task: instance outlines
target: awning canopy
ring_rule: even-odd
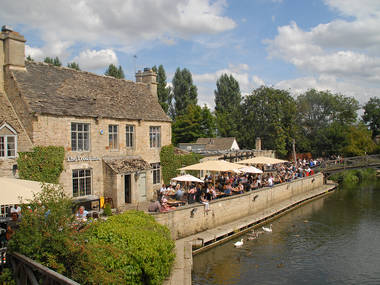
[[[103,160],[115,173],[119,174],[123,174],[136,172],[149,170],[152,169],[149,163],[144,160],[140,157],[136,156],[127,156],[123,157],[111,157],[103,158]]]
[[[0,177],[0,204],[5,205],[20,204],[20,197],[24,201],[31,199],[33,199],[33,194],[41,192],[41,188],[42,184],[41,182],[25,180],[13,178],[4,177]]]
[[[239,172],[240,171],[244,173],[248,173],[257,174],[263,173],[263,171],[257,168],[252,166],[248,166],[248,167],[239,168]]]
[[[275,164],[288,162],[289,161],[274,158],[268,157],[255,157],[248,159],[237,162],[240,164]]]
[[[187,174],[177,177],[170,179],[174,181],[187,182],[195,182],[204,183],[204,181],[200,179],[189,174]]]
[[[233,171],[242,167],[241,165],[232,163],[222,160],[208,160],[210,161],[205,161],[200,163],[180,168],[180,170],[202,170],[207,171],[224,172],[228,172]]]

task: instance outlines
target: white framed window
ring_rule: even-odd
[[[152,174],[153,180],[153,184],[159,184],[161,182],[160,167],[160,163],[152,163],[151,166],[153,168],[152,172],[153,176]]]
[[[153,148],[157,148],[161,147],[161,127],[159,126],[151,126],[150,129],[149,133],[150,139],[150,147]]]
[[[76,170],[72,170],[72,175],[73,193],[73,197],[77,197],[82,196],[91,195],[92,191],[92,170],[90,169],[74,169]]]
[[[134,125],[126,125],[126,147],[129,148],[133,148],[134,146],[134,132],[135,130]]]
[[[109,148],[112,150],[117,150],[118,148],[118,125],[109,125]]]
[[[86,123],[71,123],[71,147],[72,151],[89,151],[90,149],[90,124]]]
[[[4,123],[0,128],[0,158],[15,158],[17,153],[17,133],[11,126],[6,123]]]

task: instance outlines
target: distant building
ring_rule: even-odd
[[[179,148],[184,150],[196,152],[209,151],[233,151],[240,150],[240,149],[236,140],[235,137],[220,137],[216,138],[198,138],[196,142],[194,143],[179,143]]]
[[[0,36],[0,176],[12,176],[17,162],[18,152],[30,151],[35,146],[63,146],[65,150],[64,170],[59,180],[67,193],[74,197],[101,196],[112,198],[114,205],[121,208],[127,203],[135,203],[151,199],[155,189],[159,188],[161,183],[160,156],[161,147],[171,143],[171,120],[162,109],[158,101],[156,75],[150,68],[136,74],[136,82],[108,77],[62,67],[57,67],[43,63],[25,62],[25,38],[18,33],[3,27]]]

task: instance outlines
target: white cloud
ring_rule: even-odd
[[[277,35],[272,39],[263,41],[267,46],[268,53],[270,58],[279,58],[292,64],[307,75],[303,78],[280,82],[277,86],[287,86],[298,90],[302,81],[309,88],[321,89],[322,86],[348,95],[353,93],[361,102],[371,91],[373,96],[380,91],[380,35],[379,31],[380,23],[380,0],[365,0],[361,1],[351,0],[325,0],[324,2],[332,9],[337,11],[344,16],[349,16],[351,20],[339,19],[326,23],[320,24],[308,30],[304,30],[298,27],[296,23],[292,22],[288,25],[279,27]],[[330,77],[330,81],[325,80]]]
[[[34,60],[41,61],[43,60],[45,56],[44,51],[40,48],[36,48],[28,46],[30,45],[25,45],[25,55],[26,57],[31,56],[32,59]]]
[[[95,70],[104,69],[110,65],[111,64],[117,65],[118,61],[116,54],[112,49],[94,50],[92,50],[88,49],[83,51],[78,55],[80,56],[77,56],[72,60],[78,63],[80,67],[86,70]]]
[[[94,45],[115,46],[124,50],[132,50],[148,41],[161,40],[167,44],[173,44],[176,38],[188,39],[194,36],[215,34],[235,28],[236,24],[232,19],[223,15],[227,5],[225,0],[180,0],[176,1],[168,0],[128,0],[110,0],[106,3],[101,0],[58,0],[54,1],[38,0],[20,0],[16,1],[6,1],[1,5],[0,14],[2,21],[11,24],[22,24],[25,29],[37,30],[41,34],[41,38],[46,44],[45,51],[52,54],[63,53],[50,44],[61,40],[66,46],[78,42],[84,43],[88,46]]]

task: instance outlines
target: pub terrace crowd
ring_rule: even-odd
[[[254,191],[263,187],[271,187],[278,184],[309,176],[314,174],[313,168],[321,164],[321,159],[316,160],[312,159],[298,159],[297,164],[288,162],[288,163],[277,164],[268,169],[263,164],[260,168],[263,170],[263,174],[256,174],[224,172],[214,177],[207,175],[203,178],[204,183],[194,183],[188,184],[186,181],[181,184],[173,183],[166,185],[163,184],[161,188],[157,193],[157,201],[152,202],[148,210],[151,212],[165,212],[186,204],[201,203],[205,205],[206,212],[208,209],[208,203],[212,200],[229,196],[242,194],[246,192]]]

